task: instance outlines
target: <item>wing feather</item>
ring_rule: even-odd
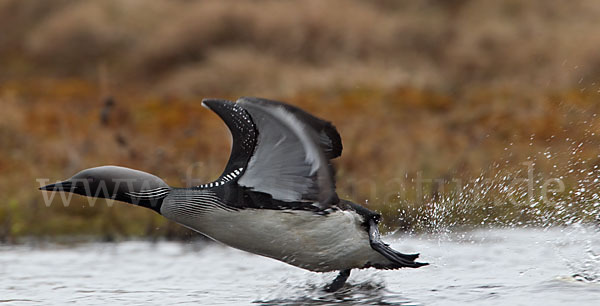
[[[249,162],[245,173],[240,177],[238,184],[263,192],[271,194],[274,199],[291,202],[298,201],[308,201],[317,202],[319,207],[325,208],[337,201],[333,177],[329,161],[324,152],[319,145],[319,138],[315,130],[304,123],[293,113],[279,104],[265,103],[258,100],[239,99],[237,104],[243,107],[251,116],[258,131],[256,149]]]
[[[300,202],[313,203],[318,207],[324,209],[338,202],[330,159],[341,154],[341,141],[337,132],[331,123],[317,118],[299,109],[280,102],[254,98],[241,98],[235,103],[225,100],[207,99],[203,100],[203,105],[217,113],[230,129],[233,139],[231,157],[221,177],[230,179],[233,172],[237,184],[258,192],[269,194],[273,199],[290,203]]]
[[[245,169],[251,156],[254,151],[257,137],[257,131],[250,115],[240,106],[228,100],[214,99],[204,99],[202,102],[203,105],[216,113],[225,123],[228,127],[232,136],[232,147],[229,160],[221,176],[217,181],[221,180],[225,177],[227,182],[233,177],[237,177],[240,173],[239,169]]]
[[[314,130],[318,136],[319,144],[324,152],[326,157],[330,159],[338,158],[341,154],[343,149],[341,138],[335,126],[331,122],[324,120],[312,115],[305,111],[297,107],[276,101],[253,97],[243,97],[238,100],[238,102],[245,101],[243,102],[259,103],[266,106],[277,107],[281,107],[296,117],[300,121]]]

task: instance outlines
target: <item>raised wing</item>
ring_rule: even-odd
[[[313,129],[317,133],[319,145],[328,159],[333,159],[340,156],[343,148],[341,138],[335,126],[330,122],[316,117],[299,108],[281,102],[259,98],[251,97],[243,97],[238,100],[238,103],[258,103],[264,106],[271,107],[282,107],[288,112],[292,114],[305,125]]]
[[[214,99],[204,99],[201,104],[218,114],[228,127],[232,135],[232,148],[229,160],[221,176],[215,183],[227,181],[239,176],[246,167],[252,154],[254,151],[257,138],[257,131],[250,115],[240,106],[228,100]]]
[[[320,208],[325,208],[338,201],[332,171],[328,157],[320,145],[325,137],[318,134],[327,135],[333,130],[339,139],[335,128],[327,128],[325,122],[300,110],[278,102],[258,99],[242,98],[235,104],[225,100],[203,100],[204,105],[217,112],[231,130],[233,141],[231,158],[224,173],[241,169],[240,174],[236,179],[238,184],[259,192],[267,193],[274,199],[287,202],[306,202],[315,203]],[[332,152],[341,150],[341,142],[328,141]],[[312,117],[314,125],[304,122]],[[314,127],[322,127],[319,131]],[[251,154],[248,153],[252,146]]]
[[[270,194],[276,199],[289,202],[304,201],[318,202],[319,207],[326,208],[333,202],[338,202],[331,168],[328,160],[320,147],[317,133],[294,114],[280,104],[274,104],[269,101],[257,99],[246,99],[242,98],[236,102],[250,114],[258,132],[257,144],[254,152],[243,175],[238,179],[238,184],[252,189]]]

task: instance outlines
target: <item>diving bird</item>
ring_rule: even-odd
[[[233,141],[229,160],[221,176],[212,182],[190,188],[171,187],[155,175],[123,167],[103,166],[84,170],[65,181],[41,187],[40,190],[69,192],[90,197],[108,198],[149,208],[169,219],[231,247],[279,260],[294,266],[316,272],[339,271],[339,275],[325,289],[331,292],[341,289],[353,269],[373,268],[380,269],[417,268],[428,264],[415,261],[419,254],[404,254],[392,249],[381,240],[378,228],[379,214],[350,201],[339,198],[336,192],[332,161],[343,153],[341,138],[335,127],[329,122],[316,117],[296,107],[280,102],[258,98],[244,97],[235,102],[217,99],[203,99],[202,105],[213,111],[225,122],[231,133]]]

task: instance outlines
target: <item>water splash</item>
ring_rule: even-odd
[[[589,141],[576,141],[567,137],[562,141],[550,136],[557,149],[550,145],[540,152],[534,152],[523,161],[511,160],[510,146],[505,160],[496,162],[478,176],[473,178],[453,179],[454,186],[450,186],[450,182],[446,179],[449,191],[424,195],[417,206],[408,201],[400,199],[401,207],[398,211],[398,217],[414,231],[423,231],[433,233],[443,233],[459,229],[479,227],[546,227],[582,224],[600,224],[600,154],[590,154]],[[534,140],[536,135],[532,135],[530,141]]]

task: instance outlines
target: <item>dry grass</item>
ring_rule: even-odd
[[[0,37],[0,53],[5,63],[11,67],[0,74],[7,78],[45,74],[93,78],[99,65],[107,65],[116,81],[152,88],[156,92],[174,95],[203,93],[212,94],[264,91],[271,95],[288,95],[316,88],[349,87],[368,84],[388,88],[407,86],[455,92],[478,86],[511,87],[528,90],[571,87],[581,81],[591,83],[600,68],[600,38],[592,32],[597,27],[600,5],[594,1],[579,0],[566,3],[541,1],[397,1],[307,1],[297,2],[264,0],[258,1],[114,1],[26,1],[4,0],[0,6],[0,27],[12,29]],[[264,82],[248,81],[247,74]]]
[[[334,122],[343,136],[345,150],[337,164],[339,193],[385,213],[389,225],[431,229],[433,223],[457,224],[498,223],[540,219],[534,212],[496,202],[508,200],[499,177],[523,169],[522,161],[535,161],[535,173],[542,177],[563,177],[567,191],[555,196],[563,207],[540,209],[558,223],[574,217],[591,220],[598,210],[592,200],[596,184],[585,180],[596,174],[598,138],[600,39],[594,32],[600,19],[600,4],[595,1],[424,1],[242,1],[32,1],[0,0],[0,27],[9,30],[0,35],[0,101],[3,110],[0,122],[0,236],[9,239],[25,235],[85,234],[126,235],[182,235],[183,231],[149,212],[122,205],[111,208],[100,202],[93,208],[81,199],[65,209],[58,200],[49,208],[43,206],[34,178],[63,179],[84,168],[105,164],[116,164],[145,170],[167,178],[172,185],[182,185],[191,164],[194,176],[203,182],[217,176],[226,161],[228,133],[218,118],[198,105],[202,96],[236,97],[248,94],[286,100]],[[479,177],[496,180],[488,193],[466,196],[449,189],[453,178],[466,182]],[[100,121],[105,96],[113,95],[117,102],[106,125]],[[420,178],[445,180],[446,190],[440,194],[432,182],[416,187]],[[495,202],[493,213],[465,204]],[[589,187],[584,196],[571,193],[583,184]],[[580,203],[570,210],[564,207],[568,201]]]

